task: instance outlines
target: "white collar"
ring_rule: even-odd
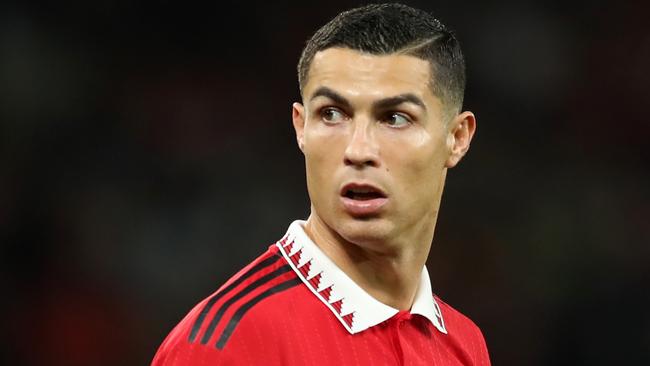
[[[297,220],[292,223],[283,239],[276,243],[282,254],[298,276],[317,298],[329,308],[351,334],[357,333],[387,320],[400,311],[382,303],[371,296],[351,279],[328,257],[321,250],[307,235],[303,228],[305,221]],[[429,275],[427,269],[423,267],[419,284],[411,310],[411,314],[418,314],[427,318],[440,332],[447,334],[440,309],[432,294]]]

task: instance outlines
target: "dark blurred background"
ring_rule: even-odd
[[[294,3],[131,1],[3,2],[0,6],[0,226],[2,313],[0,363],[6,365],[147,365],[164,337],[194,304],[215,290],[227,278],[282,236],[291,220],[309,215],[303,165],[290,122],[290,104],[299,99],[295,66],[305,40],[332,16],[361,2]],[[429,265],[435,292],[473,319],[484,331],[494,365],[650,365],[650,125],[646,110],[650,105],[650,29],[645,1],[536,1],[466,2],[406,2],[431,11],[458,32],[469,64],[466,107],[478,115],[478,132],[467,159],[450,173]]]

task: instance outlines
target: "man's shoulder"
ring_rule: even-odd
[[[196,305],[172,331],[161,345],[153,361],[153,366],[183,364],[175,360],[193,360],[199,357],[205,360],[220,360],[228,356],[226,350],[231,351],[230,342],[236,349],[240,344],[252,347],[256,343],[263,343],[264,339],[258,339],[258,331],[249,324],[256,324],[250,318],[263,319],[270,308],[266,304],[271,297],[274,303],[278,301],[278,296],[272,296],[296,287],[301,282],[279,252],[276,246],[272,245],[269,249],[229,279],[215,292]],[[241,337],[250,338],[253,332],[252,338],[241,342]]]
[[[444,301],[434,294],[434,298],[440,310],[447,331],[450,342],[467,353],[472,361],[472,364],[479,365],[489,365],[490,363],[486,343],[483,335],[479,327],[468,317]]]
[[[480,332],[479,327],[470,318],[459,311],[447,303],[438,296],[433,294],[435,301],[440,309],[441,314],[447,328],[451,328],[455,330],[459,331],[463,333],[468,331],[471,332]]]
[[[481,334],[481,331],[474,321],[464,314],[447,303],[435,294],[433,296],[439,308],[445,323],[445,326],[450,333],[463,334]]]

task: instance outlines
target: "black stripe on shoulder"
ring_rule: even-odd
[[[227,301],[222,304],[211,321],[206,331],[201,339],[201,344],[207,344],[220,320],[231,305],[256,289],[264,285],[273,279],[285,273],[292,271],[291,267],[288,265],[284,265],[261,277],[247,286],[242,290],[234,295]]]
[[[225,288],[211,297],[203,308],[194,323],[188,339],[190,343],[194,341],[202,325],[205,318],[217,301],[244,281],[265,268],[274,264],[282,257],[278,252],[274,255],[272,255],[257,264],[244,273],[235,281]]]
[[[216,347],[221,350],[224,346],[247,311],[264,299],[272,295],[288,289],[300,284],[301,282],[300,278],[296,277],[272,287],[250,300],[239,308],[235,313],[223,331],[216,344]]]

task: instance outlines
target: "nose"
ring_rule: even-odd
[[[372,125],[369,121],[359,120],[352,124],[352,132],[345,150],[344,157],[344,164],[348,166],[361,167],[369,166],[374,167],[379,167],[379,147],[374,135]]]

